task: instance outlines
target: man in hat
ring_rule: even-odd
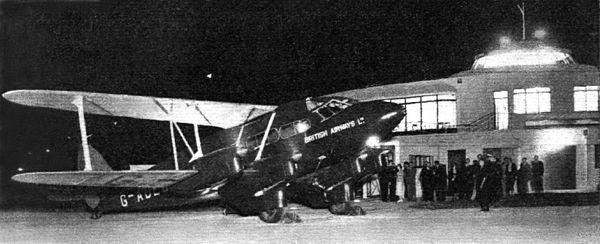
[[[531,161],[531,166],[532,176],[531,183],[533,191],[537,193],[543,192],[543,184],[544,166],[543,162],[539,160],[539,159],[538,155],[535,155],[532,162]]]
[[[477,190],[477,194],[476,198],[479,203],[481,207],[481,211],[489,211],[490,204],[499,198],[496,196],[499,183],[499,173],[496,161],[497,161],[493,156],[489,155],[483,160],[483,164],[477,176],[476,184]]]
[[[531,166],[527,161],[527,157],[523,157],[519,168],[517,174],[517,185],[518,193],[521,195],[527,194],[532,173]]]

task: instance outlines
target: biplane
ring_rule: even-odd
[[[363,209],[353,204],[355,190],[381,169],[379,158],[384,151],[379,145],[380,141],[387,139],[396,125],[404,118],[405,111],[402,105],[381,101],[361,102],[344,97],[326,96],[291,102],[278,106],[206,101],[70,91],[34,90],[14,90],[3,94],[4,98],[16,104],[77,112],[79,121],[84,165],[80,171],[23,173],[12,176],[13,181],[32,185],[44,191],[51,200],[84,201],[92,213],[92,218],[98,218],[104,213],[178,206],[219,199],[226,205],[226,210],[243,216],[257,216],[266,223],[300,221],[299,217],[287,208],[289,201],[315,208],[328,208],[331,213],[341,215],[364,215]],[[146,170],[113,170],[106,163],[93,157],[97,152],[88,146],[85,113],[100,115],[136,118],[168,122],[173,150],[173,166],[168,169],[153,167]],[[176,139],[178,134],[193,156],[186,162],[178,162]],[[211,136],[200,138],[197,129],[202,126],[223,128]],[[194,125],[194,140],[187,140],[179,124]]]

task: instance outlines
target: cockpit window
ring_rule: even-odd
[[[329,119],[329,118],[351,106],[351,104],[348,99],[340,100],[336,99],[332,99],[326,103],[321,105],[314,110],[313,111],[313,112],[318,114],[322,119],[322,121]]]

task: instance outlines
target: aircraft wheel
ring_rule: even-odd
[[[92,209],[91,217],[89,218],[96,220],[94,219],[98,219],[102,217],[102,212],[97,208],[93,210]]]
[[[358,206],[352,206],[352,210],[351,210],[349,215],[355,216],[362,215],[366,215],[366,213],[362,207]]]
[[[282,222],[283,223],[287,224],[294,223],[301,223],[302,221],[298,215],[296,213],[286,212],[284,215]]]
[[[236,210],[232,208],[228,205],[225,205],[224,209],[223,207],[223,213],[222,211],[223,215],[225,215],[236,214],[237,212]]]
[[[330,205],[329,210],[332,214],[339,215],[346,215],[350,212],[351,208],[350,204],[346,202],[342,203],[334,204]]]
[[[284,208],[276,208],[274,209],[273,209],[265,211],[259,213],[259,219],[267,223],[276,223],[282,220],[282,219],[284,215]]]
[[[353,206],[350,202],[347,202],[343,203],[333,204],[329,207],[329,211],[333,214],[338,215],[347,215],[351,216],[364,215],[366,214],[362,207],[358,206]]]

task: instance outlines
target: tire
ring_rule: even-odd
[[[337,203],[339,204],[334,204],[330,205],[329,210],[332,214],[339,215],[347,215],[350,210],[351,210],[351,206],[347,203]]]
[[[259,213],[259,219],[267,223],[276,223],[281,221],[284,215],[284,208],[277,208],[273,209],[265,211]]]

